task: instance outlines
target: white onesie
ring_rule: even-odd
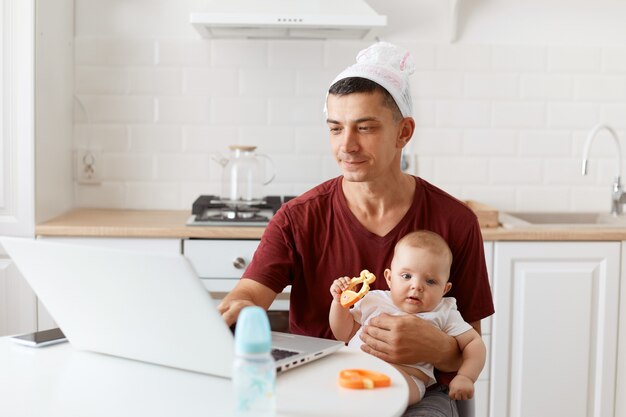
[[[372,290],[365,297],[355,304],[350,311],[355,321],[361,324],[361,327],[348,343],[349,347],[359,348],[363,343],[360,337],[363,326],[368,324],[370,319],[383,313],[387,313],[391,315],[402,315],[407,314],[398,308],[391,299],[390,291],[378,290]],[[456,300],[452,297],[444,297],[434,310],[428,312],[416,313],[415,316],[419,317],[429,322],[447,334],[454,337],[472,329],[472,326],[464,321],[456,306]],[[428,363],[404,364],[413,367],[425,373],[429,378],[429,382],[426,386],[432,385],[435,381],[433,365]]]

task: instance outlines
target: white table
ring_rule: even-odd
[[[88,352],[77,351],[68,342],[38,349],[19,345],[5,337],[0,339],[0,415],[15,417],[100,417],[115,417],[232,416],[231,380]],[[365,353],[344,348],[335,354],[280,375],[277,380],[277,417],[320,416],[337,416],[384,417],[400,416],[407,406],[408,388],[404,379],[391,365]],[[338,372],[346,368],[362,368],[382,372],[391,377],[391,387],[369,390],[351,390],[340,387],[337,382]]]

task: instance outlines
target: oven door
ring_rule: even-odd
[[[218,301],[224,298],[235,286],[251,260],[260,240],[228,239],[191,239],[183,241],[183,253],[191,263],[202,282],[213,298]],[[275,300],[270,307],[268,315],[273,330],[287,332],[288,328],[289,297],[291,287],[287,287]]]

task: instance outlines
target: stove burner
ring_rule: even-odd
[[[251,226],[265,226],[273,215],[279,209],[283,202],[286,202],[294,197],[268,196],[261,200],[252,202],[237,202],[220,200],[218,197],[209,195],[202,195],[193,203],[192,210],[192,215],[186,224],[192,226],[232,225]]]
[[[229,223],[240,223],[244,224],[249,223],[267,223],[269,220],[269,218],[265,216],[255,214],[247,215],[247,217],[238,216],[233,218],[234,217],[225,217],[223,213],[218,214],[207,215],[199,219],[195,219],[198,221]]]
[[[229,206],[221,209],[221,213],[220,214],[222,218],[231,220],[236,219],[241,219],[245,220],[250,219],[255,217],[268,219],[257,214],[260,210],[259,208],[246,206],[236,206]]]

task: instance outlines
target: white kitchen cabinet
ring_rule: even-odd
[[[34,232],[35,217],[34,213],[35,179],[34,162],[34,92],[34,1],[7,0],[0,3],[0,16],[2,20],[0,51],[0,91],[2,99],[0,109],[0,235],[25,236],[32,236]],[[32,331],[36,329],[36,299],[5,252],[0,247],[0,336],[8,334]]]
[[[621,273],[620,298],[618,340],[617,367],[616,384],[615,393],[623,393],[620,395],[616,395],[615,404],[615,417],[626,417],[626,396],[622,394],[626,391],[626,283],[623,281],[626,276],[626,262],[622,262],[621,267]],[[626,242],[622,242],[622,260],[626,260]]]
[[[617,352],[618,308],[621,242],[496,242],[494,258],[494,293],[496,313],[493,318],[489,416],[530,417],[554,416],[595,417],[613,416],[614,408]]]
[[[6,0],[0,4],[1,29],[0,58],[1,67],[0,88],[2,99],[0,106],[0,183],[0,235],[32,236],[34,231],[34,180],[35,176],[34,165],[34,124],[35,120],[34,105],[34,29],[34,1]]]
[[[201,278],[206,288],[211,291],[230,291],[239,279],[251,261],[260,240],[256,239],[248,240],[239,239],[235,240],[225,239],[198,240],[191,239],[184,241],[184,247],[183,252],[190,261]]]
[[[238,239],[234,240],[228,239],[191,239],[183,241],[183,253],[188,258],[207,289],[215,299],[221,299],[234,288],[251,260],[260,241],[256,239],[248,240]],[[289,301],[290,285],[275,299],[269,310],[285,311],[289,310]]]
[[[3,0],[0,4],[0,38],[0,94],[2,98],[0,109],[0,235],[33,237],[36,223],[53,217],[69,209],[73,205],[72,158],[73,101],[73,1]],[[0,247],[0,335],[35,331],[38,324],[36,298],[8,257]]]
[[[489,413],[489,397],[490,375],[491,327],[492,316],[481,321],[481,329],[482,337],[487,349],[487,358],[485,366],[478,379],[475,385],[475,394],[474,399],[476,417],[488,417]],[[484,244],[485,260],[487,267],[490,283],[492,283],[493,269],[494,243],[487,240]]]

